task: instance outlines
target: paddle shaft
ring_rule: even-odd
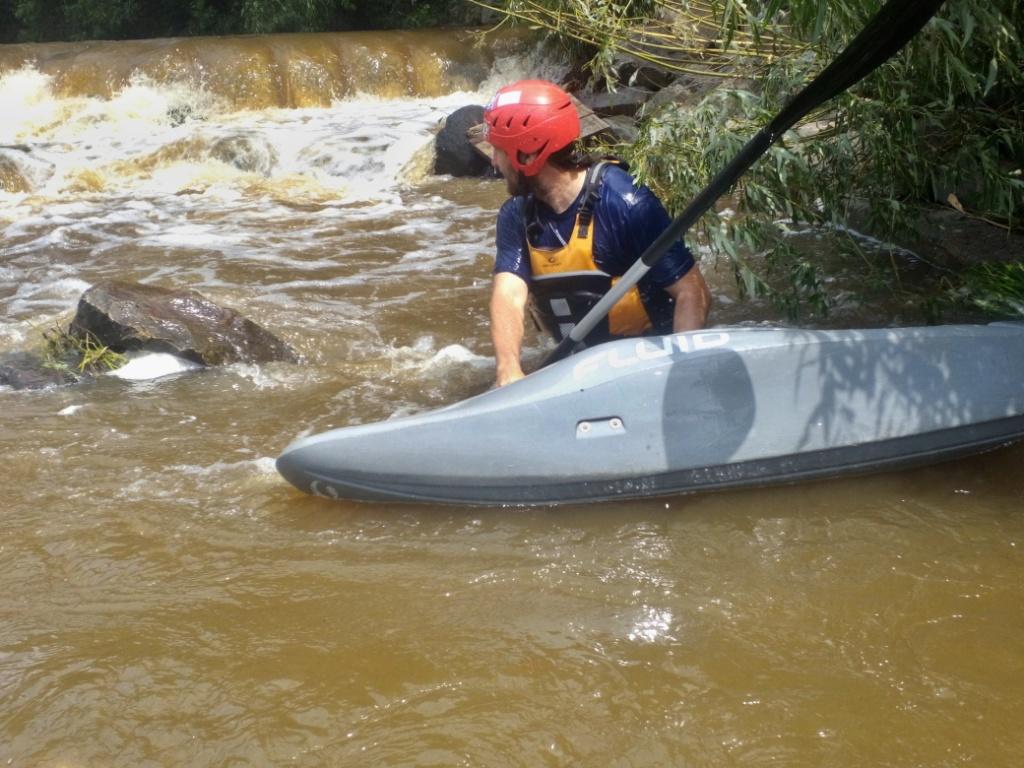
[[[788,129],[814,109],[862,79],[900,50],[938,10],[945,0],[890,0],[828,67],[798,93],[776,117],[749,140],[739,152],[669,225],[632,266],[545,358],[542,367],[568,356],[606,316],[611,309],[689,229]]]

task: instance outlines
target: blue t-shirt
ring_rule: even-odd
[[[638,185],[624,169],[613,165],[605,170],[599,198],[594,209],[593,250],[596,265],[611,276],[620,276],[633,265],[661,233],[669,226],[671,219],[661,202],[646,186]],[[664,289],[686,275],[695,263],[691,253],[681,240],[673,245],[639,282],[638,287],[643,301],[657,331],[662,333],[671,331],[674,301]],[[516,196],[506,201],[499,212],[497,222],[497,253],[494,273],[510,272],[529,282],[532,275],[523,219],[524,196]],[[534,206],[537,227],[531,227],[531,243],[538,248],[561,248],[569,241],[583,195],[583,191],[565,212],[558,214],[538,199]]]

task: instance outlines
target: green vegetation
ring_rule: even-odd
[[[265,0],[0,0],[0,42],[36,42],[282,32],[302,32],[362,29],[406,28],[480,22],[480,11],[459,0]]]
[[[83,338],[70,333],[58,324],[42,332],[44,344],[44,367],[68,373],[76,377],[115,370],[126,364],[127,357],[101,344],[88,332]]]
[[[975,265],[965,272],[959,285],[950,290],[952,300],[981,309],[989,314],[1011,316],[1024,316],[1024,263],[999,263]]]
[[[1019,232],[1024,190],[1024,70],[1024,6],[1017,0],[957,0],[948,2],[907,49],[785,136],[740,182],[727,204],[731,213],[710,212],[701,223],[702,234],[716,252],[727,254],[748,294],[770,296],[792,314],[827,312],[837,299],[829,295],[821,265],[794,248],[786,230],[814,227],[841,231],[853,222],[881,237],[910,242],[923,206],[953,206],[1006,229]],[[593,79],[618,87],[623,63],[656,65],[706,95],[684,106],[672,103],[644,115],[636,143],[612,148],[675,209],[679,210],[802,85],[829,63],[881,5],[880,0],[584,0],[570,5],[552,0],[504,0],[498,8],[510,19],[549,30],[555,38],[584,53]],[[842,248],[853,260],[845,268],[865,274],[868,283],[904,289],[889,254],[872,258],[848,241]],[[1021,304],[987,301],[987,307],[1020,313]],[[980,254],[964,254],[965,260],[979,259]]]

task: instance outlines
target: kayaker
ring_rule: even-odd
[[[558,86],[545,80],[523,80],[501,88],[485,109],[486,137],[494,149],[492,163],[505,179],[511,198],[500,209],[497,222],[497,252],[490,309],[492,337],[496,356],[496,383],[499,387],[523,377],[521,350],[527,306],[539,326],[560,341],[610,287],[612,279],[623,274],[671,222],[661,201],[645,186],[636,184],[624,166],[614,161],[594,160],[578,152],[576,142],[580,137],[580,119],[570,96]],[[710,292],[692,255],[681,239],[611,311],[605,321],[587,337],[590,344],[618,337],[696,330],[704,326],[710,304]]]

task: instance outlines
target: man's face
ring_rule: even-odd
[[[506,153],[502,150],[494,146],[492,157],[492,166],[502,175],[505,180],[509,194],[514,196],[524,194],[528,191],[525,184],[525,177],[513,167]]]

